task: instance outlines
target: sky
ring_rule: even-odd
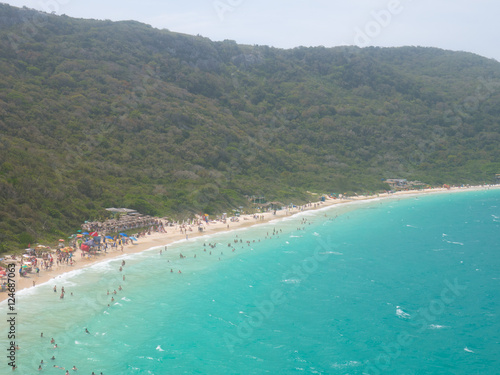
[[[114,21],[133,20],[145,23],[157,28],[194,35],[200,35],[215,41],[232,40],[242,44],[274,46],[280,48],[291,48],[301,46],[320,46],[331,47],[345,45],[392,47],[403,46],[417,46],[436,47],[450,50],[471,52],[500,61],[498,18],[500,14],[500,0],[494,0],[197,0],[0,0],[14,6],[31,8],[78,18],[109,19]]]

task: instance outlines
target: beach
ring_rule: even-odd
[[[498,305],[498,226],[500,222],[500,186],[477,187],[404,192],[337,199],[261,214],[241,216],[237,222],[209,222],[201,233],[196,225],[181,234],[182,225],[166,228],[167,232],[138,237],[138,243],[89,260],[81,259],[78,251],[75,266],[63,266],[41,276],[35,287],[30,284],[37,277],[30,274],[23,290],[16,289],[14,328],[4,327],[1,334],[4,338],[15,331],[15,361],[22,373],[31,373],[41,366],[44,373],[57,374],[74,366],[82,373],[124,374],[201,373],[362,373],[376,373],[387,368],[379,359],[387,345],[399,344],[398,357],[390,357],[392,373],[403,373],[405,368],[423,368],[422,354],[440,359],[427,367],[475,369],[479,356],[484,370],[498,367],[495,349]],[[12,311],[6,300],[0,306],[7,318]],[[415,339],[395,342],[403,331]]]
[[[226,232],[261,224],[293,215],[303,211],[320,209],[335,205],[358,201],[364,201],[381,198],[433,193],[443,193],[500,188],[499,184],[482,186],[439,188],[400,191],[392,193],[385,193],[369,196],[360,195],[341,199],[326,198],[326,201],[312,203],[301,206],[251,215],[241,215],[237,221],[211,221],[205,224],[203,232],[199,232],[195,225],[187,236],[187,241],[192,238],[209,235],[221,232]],[[20,277],[17,271],[19,264],[19,260],[15,260],[16,268],[15,284],[17,292],[27,288],[33,288],[50,281],[56,277],[65,273],[91,266],[97,263],[128,254],[132,254],[156,247],[167,247],[170,243],[186,240],[186,234],[181,233],[179,226],[167,227],[167,233],[161,233],[155,232],[140,238],[138,241],[124,246],[123,252],[117,248],[108,252],[96,255],[89,259],[82,257],[82,252],[79,248],[72,257],[76,262],[72,265],[63,265],[53,266],[51,270],[41,270],[38,276],[34,272],[28,273],[26,277]],[[0,297],[0,302],[6,300],[8,296],[8,292],[1,292]],[[10,264],[15,261],[5,259],[5,263]]]

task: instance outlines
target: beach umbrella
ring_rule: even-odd
[[[75,237],[80,238],[84,237],[83,236],[82,234],[79,234]]]
[[[95,237],[99,236],[98,235],[98,233],[96,232],[92,232],[91,231],[90,236]]]
[[[124,233],[119,233],[120,236],[128,237],[128,235]]]
[[[88,232],[84,232],[81,234],[85,235],[89,235],[89,233]]]
[[[66,240],[62,239],[59,239],[59,242],[64,242]]]
[[[110,236],[105,236],[105,238],[110,240],[114,240],[114,238]]]
[[[136,237],[132,236],[129,237],[129,238],[134,241],[138,241]]]

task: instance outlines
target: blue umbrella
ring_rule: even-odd
[[[82,235],[89,235],[89,233],[87,232],[83,232]]]
[[[134,241],[138,241],[136,237],[132,236],[130,237],[129,238]]]
[[[106,239],[114,240],[114,238],[110,236],[105,236]]]
[[[124,233],[119,233],[120,236],[128,237],[128,235]]]

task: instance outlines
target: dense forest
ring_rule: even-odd
[[[239,45],[233,41],[213,42],[206,38],[159,30],[134,21],[118,22],[76,19],[0,4],[0,251],[73,232],[85,220],[103,217],[105,207],[130,207],[147,214],[178,217],[200,212],[215,214],[248,204],[248,197],[256,196],[289,204],[309,201],[314,198],[307,192],[326,193],[369,192],[387,189],[384,178],[405,178],[433,184],[491,183],[500,171],[500,63],[473,54],[418,47],[388,48],[320,47],[283,50],[264,46]]]

